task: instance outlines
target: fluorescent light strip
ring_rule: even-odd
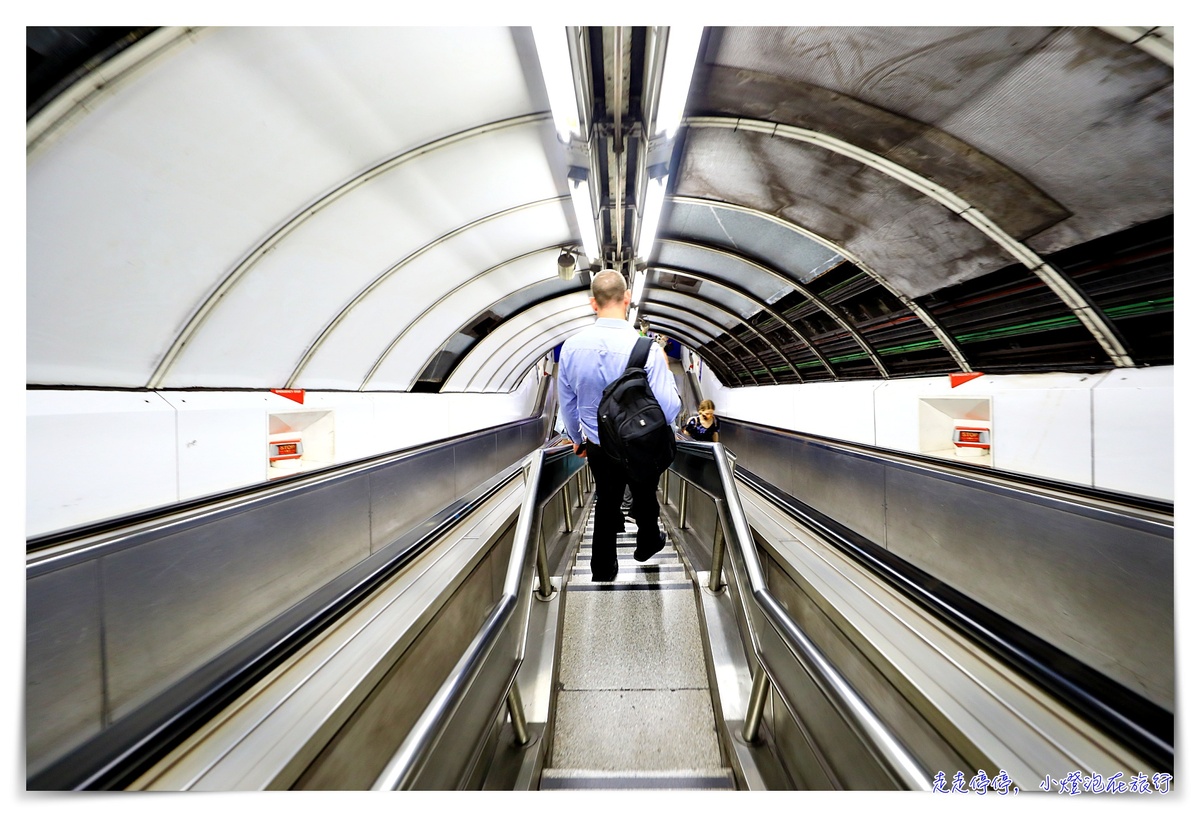
[[[665,175],[657,179],[651,178],[647,180],[646,192],[636,254],[637,257],[648,260],[654,241],[665,197],[666,188],[669,177]]]
[[[679,126],[690,87],[700,41],[704,31],[704,26],[670,26],[668,36],[658,108],[655,120],[656,133],[665,133],[667,139],[672,138]]]
[[[581,132],[578,104],[576,99],[565,27],[553,26],[534,26],[533,31],[539,62],[556,128],[561,139],[569,144],[572,134],[579,136]]]
[[[632,285],[632,294],[631,301],[635,309],[640,305],[647,274],[645,270],[639,270],[634,273],[634,277]]]
[[[584,250],[589,261],[598,259],[600,256],[588,182],[568,179],[568,184]]]

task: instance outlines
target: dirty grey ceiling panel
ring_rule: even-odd
[[[885,270],[893,286],[911,297],[990,271],[1013,261],[984,234],[929,197],[857,161],[814,146],[755,133],[704,129],[688,131],[676,195],[703,198],[706,193],[807,227],[865,263],[871,269]]]
[[[727,249],[737,255],[758,260],[800,282],[807,282],[842,261],[843,257],[829,247],[779,223],[765,218],[760,214],[740,211],[719,203],[677,196],[668,204],[660,232],[665,240],[674,235],[684,235],[701,244]],[[655,260],[664,263],[679,263],[673,260],[683,248],[661,244]],[[722,263],[714,257],[710,263]]]

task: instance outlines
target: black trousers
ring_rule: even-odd
[[[616,538],[618,530],[623,524],[623,516],[620,509],[626,486],[630,488],[632,499],[631,515],[637,525],[636,545],[649,548],[657,545],[659,538],[658,518],[659,508],[656,491],[660,474],[628,475],[620,463],[607,456],[596,442],[586,443],[587,462],[596,486],[596,493],[591,566],[593,574],[604,575],[611,573],[616,563]]]

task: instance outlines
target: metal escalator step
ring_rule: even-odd
[[[710,770],[624,771],[610,771],[567,769],[547,769],[542,772],[540,790],[595,789],[624,790],[636,789],[717,790],[736,790],[737,787],[730,769]]]

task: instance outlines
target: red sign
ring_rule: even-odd
[[[305,391],[302,389],[270,389],[271,392],[294,401],[303,405]]]
[[[951,389],[983,375],[985,373],[979,372],[969,372],[965,373],[951,373],[949,376],[951,387]]]

